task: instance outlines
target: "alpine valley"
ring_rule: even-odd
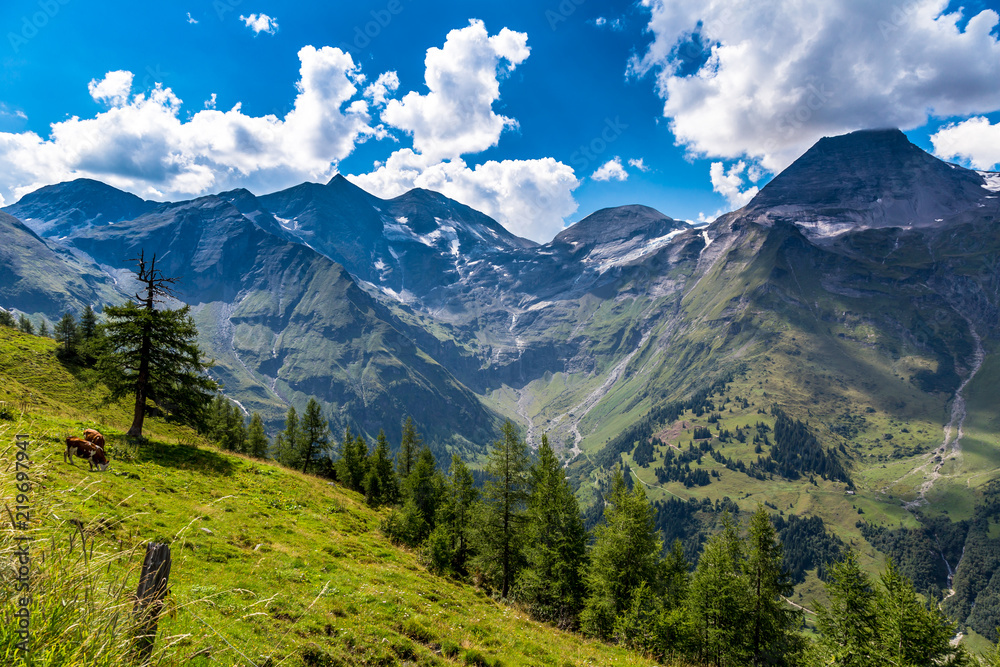
[[[774,511],[803,605],[818,595],[824,566],[851,544],[871,569],[891,555],[922,591],[938,597],[962,629],[995,638],[1000,621],[1000,487],[992,484],[1000,475],[1000,174],[970,170],[930,157],[896,130],[868,130],[822,140],[763,188],[748,205],[699,228],[639,204],[597,211],[541,245],[512,235],[492,218],[437,193],[418,189],[388,200],[371,196],[342,177],[259,196],[242,189],[175,203],[148,202],[97,181],[81,180],[40,188],[0,213],[0,307],[48,320],[130,297],[137,288],[130,278],[138,252],[154,253],[165,275],[180,277],[175,296],[190,305],[215,377],[243,410],[260,412],[274,434],[288,406],[318,398],[336,430],[348,426],[370,437],[383,427],[391,442],[399,443],[402,417],[410,415],[441,461],[448,451],[479,463],[507,417],[536,445],[544,433],[562,449],[568,475],[596,521],[611,470],[624,464],[655,500],[666,545],[680,538],[690,559],[725,511],[752,511],[762,502]]]

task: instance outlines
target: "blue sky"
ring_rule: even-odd
[[[393,196],[412,186],[432,187],[494,216],[516,233],[546,241],[563,226],[601,207],[643,202],[679,219],[707,219],[738,206],[818,138],[864,127],[899,126],[922,148],[982,170],[1000,163],[1000,45],[997,41],[997,2],[922,0],[878,4],[859,0],[802,0],[791,15],[780,0],[687,2],[570,0],[312,2],[282,3],[265,0],[206,0],[156,3],[74,0],[7,0],[0,9],[0,194],[8,204],[37,186],[81,176],[97,178],[147,198],[177,199],[244,186],[259,194],[307,180],[325,180],[338,171],[380,196]]]

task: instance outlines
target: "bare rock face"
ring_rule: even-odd
[[[893,129],[860,131],[841,136],[823,138],[761,190],[745,209],[745,213],[773,219],[783,218],[797,224],[811,237],[828,237],[854,230],[893,227],[910,228],[939,226],[961,212],[977,208],[990,193],[984,186],[986,182],[980,173],[938,160],[911,143],[901,131]]]

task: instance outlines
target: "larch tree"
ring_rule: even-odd
[[[502,427],[501,439],[495,442],[489,454],[485,470],[489,478],[484,487],[477,514],[477,541],[478,552],[475,563],[488,585],[498,590],[503,598],[507,598],[523,564],[524,529],[526,524],[526,508],[529,495],[529,471],[530,461],[527,445],[514,425],[508,419]]]
[[[262,459],[267,457],[268,450],[268,439],[264,429],[263,421],[259,413],[253,412],[248,430],[247,449],[247,454],[253,457]]]
[[[172,286],[177,279],[164,276],[156,266],[155,254],[148,265],[140,252],[137,279],[144,287],[143,293],[122,305],[105,307],[106,322],[103,326],[107,346],[98,363],[98,371],[114,399],[134,397],[133,421],[126,435],[141,438],[148,400],[159,408],[191,423],[200,423],[218,385],[205,373],[212,364],[203,359],[201,350],[196,344],[197,330],[186,306],[175,310],[156,308],[168,297],[173,295]]]
[[[605,639],[611,638],[617,620],[631,605],[635,594],[640,590],[642,598],[658,598],[662,591],[662,541],[655,523],[655,510],[649,502],[642,485],[637,485],[630,492],[621,469],[616,469],[612,483],[612,489],[604,510],[604,524],[596,526],[586,578],[589,592],[581,617],[581,626],[586,634]]]
[[[422,441],[410,416],[407,416],[402,429],[402,435],[400,447],[397,457],[397,466],[400,478],[404,480],[409,476],[417,461],[422,444]]]
[[[389,445],[383,429],[380,430],[376,439],[376,444],[364,482],[364,490],[367,502],[371,505],[376,506],[396,503],[399,498],[399,486],[392,460]]]
[[[519,576],[516,597],[527,604],[533,616],[541,620],[553,622],[565,630],[575,626],[582,603],[584,585],[583,578],[588,536],[581,517],[577,500],[565,476],[565,472],[550,445],[547,436],[543,435],[536,462],[530,470],[530,493],[528,501],[525,547],[525,566]]]
[[[300,424],[300,456],[302,464],[302,472],[307,472],[310,466],[315,467],[317,462],[328,456],[329,444],[329,423],[322,415],[322,410],[318,401],[314,398],[310,398]]]

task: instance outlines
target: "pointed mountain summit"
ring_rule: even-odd
[[[978,173],[937,159],[911,143],[900,130],[863,130],[840,136],[823,138],[761,190],[744,210],[749,215],[763,215],[772,219],[784,218],[795,222],[813,237],[831,236],[853,229],[893,227],[931,227],[941,224],[956,213],[976,207],[988,192],[983,189],[984,179]]]
[[[159,205],[95,180],[82,178],[76,180],[43,187],[26,195],[14,204],[2,210],[20,219],[32,230],[44,237],[62,237],[86,226],[112,223],[137,217]]]

